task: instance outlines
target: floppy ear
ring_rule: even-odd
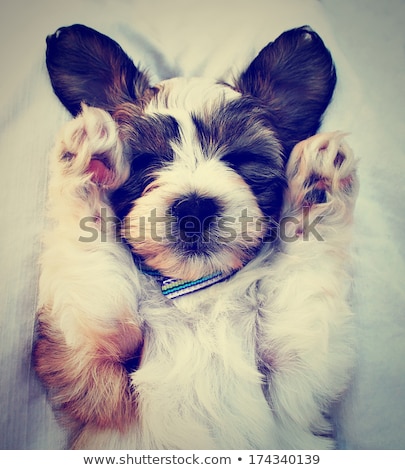
[[[336,81],[336,73],[332,58],[320,37],[308,25],[285,32],[264,48],[241,75],[237,82],[237,87],[242,93],[251,95],[259,99],[266,108],[278,132],[287,157],[295,143],[314,134],[319,128],[322,116],[332,97]]]
[[[115,41],[104,35],[84,25],[77,24],[69,27],[63,27],[47,38],[46,62],[53,89],[64,106],[74,115],[78,114],[81,109],[81,102],[103,109],[112,113],[117,106],[124,102],[134,102],[149,86],[147,77],[135,67],[132,61]]]

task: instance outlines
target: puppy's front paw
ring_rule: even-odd
[[[297,144],[293,150],[287,167],[288,189],[287,198],[291,209],[299,210],[304,207],[313,211],[317,209],[329,214],[340,212],[344,213],[352,210],[357,193],[358,185],[356,174],[356,162],[352,151],[344,140],[344,134],[339,132],[318,134]]]
[[[118,136],[116,125],[110,114],[100,109],[83,105],[82,113],[66,125],[62,131],[58,150],[59,162],[62,167],[62,171],[65,176],[79,177],[83,183],[91,182],[105,189],[115,189],[125,182],[129,173],[129,166],[123,155],[121,142]]]

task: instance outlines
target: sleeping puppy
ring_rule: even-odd
[[[315,134],[334,91],[336,76],[332,58],[319,36],[307,26],[289,30],[265,47],[232,84],[200,78],[175,78],[153,85],[113,40],[84,25],[63,27],[47,39],[47,65],[54,92],[75,118],[64,126],[52,153],[49,198],[49,228],[44,237],[34,363],[56,411],[70,430],[72,448],[138,449],[333,449],[333,430],[328,418],[329,407],[346,388],[353,355],[350,333],[352,315],[346,299],[350,282],[348,271],[351,221],[357,190],[355,159],[340,132]]]

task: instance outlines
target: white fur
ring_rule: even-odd
[[[48,209],[51,226],[44,238],[45,247],[41,260],[41,270],[39,306],[52,305],[52,312],[69,345],[82,345],[87,342],[91,333],[127,316],[136,310],[137,300],[133,293],[140,290],[137,272],[133,269],[131,256],[116,239],[114,225],[107,222],[103,225],[108,229],[104,234],[106,242],[101,238],[102,216],[108,218],[114,216],[107,201],[106,192],[91,181],[91,175],[84,172],[94,154],[108,153],[115,162],[117,169],[116,180],[111,183],[112,187],[117,186],[124,181],[128,174],[127,164],[123,158],[121,144],[118,139],[115,123],[108,114],[98,109],[85,107],[82,115],[71,121],[63,128],[57,144],[51,156],[51,170]],[[79,221],[85,221],[87,228],[91,225],[98,235],[93,242],[80,241],[87,234],[80,225]],[[72,160],[61,161],[66,152],[76,155]],[[97,272],[104,274],[98,277]]]
[[[77,346],[85,343],[90,330],[102,328],[123,315],[142,327],[145,340],[140,368],[131,374],[131,382],[138,409],[138,419],[124,430],[104,429],[91,424],[85,425],[73,444],[74,448],[143,449],[316,449],[333,447],[333,439],[315,435],[329,432],[329,426],[323,415],[346,387],[352,358],[350,327],[351,312],[346,300],[350,286],[349,265],[350,221],[356,187],[353,156],[339,133],[322,134],[298,145],[292,155],[288,170],[290,186],[283,217],[295,216],[296,241],[284,241],[277,251],[265,245],[257,257],[230,279],[207,289],[170,301],[163,297],[153,279],[137,271],[126,249],[111,238],[108,242],[80,243],[78,222],[83,217],[100,213],[101,206],[110,211],[105,191],[83,176],[83,167],[102,141],[124,180],[126,172],[113,123],[107,122],[108,114],[93,108],[85,108],[82,115],[67,125],[62,138],[64,150],[55,150],[51,192],[52,212],[56,225],[46,239],[46,250],[42,260],[41,305],[52,303],[57,306],[52,314],[69,343]],[[304,183],[314,171],[328,177],[328,203],[313,206],[309,211],[310,217],[323,216],[317,227],[323,241],[305,232],[302,207],[305,196]],[[77,170],[68,171],[56,157],[77,144]],[[76,138],[85,127],[89,149],[85,152]],[[334,162],[338,149],[345,158],[339,169]],[[76,189],[85,187],[88,193],[78,196]],[[109,130],[105,140],[100,128]],[[346,190],[349,176],[352,192]]]

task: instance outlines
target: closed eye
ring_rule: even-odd
[[[138,183],[142,189],[142,193],[150,190],[149,187],[153,182],[155,173],[171,160],[167,157],[163,157],[153,154],[146,153],[134,156],[132,160],[131,167],[131,173],[132,177],[137,179]]]
[[[127,215],[133,206],[134,201],[151,190],[155,179],[156,172],[162,168],[162,164],[164,165],[171,160],[167,157],[162,157],[152,153],[133,153],[131,163],[131,172],[129,177],[122,187],[118,188],[111,196],[111,202],[117,216],[121,219]]]
[[[153,181],[145,187],[142,193],[142,197],[151,192],[159,187],[159,185],[155,182],[157,181]]]
[[[265,158],[261,155],[257,154],[247,151],[241,151],[237,152],[233,152],[225,155],[221,159],[226,162],[229,166],[236,169],[242,166],[248,166],[256,164],[260,164]]]
[[[274,165],[274,161],[268,157],[250,152],[234,152],[226,155],[221,159],[231,168],[243,177],[248,184],[267,184],[269,179],[275,176],[274,173],[279,172],[279,168]]]
[[[239,151],[228,154],[221,158],[231,169],[238,173],[249,186],[256,198],[260,208],[264,214],[276,219],[278,218],[279,212],[281,206],[283,194],[286,184],[284,167],[278,156],[266,155],[257,154],[249,151]]]

